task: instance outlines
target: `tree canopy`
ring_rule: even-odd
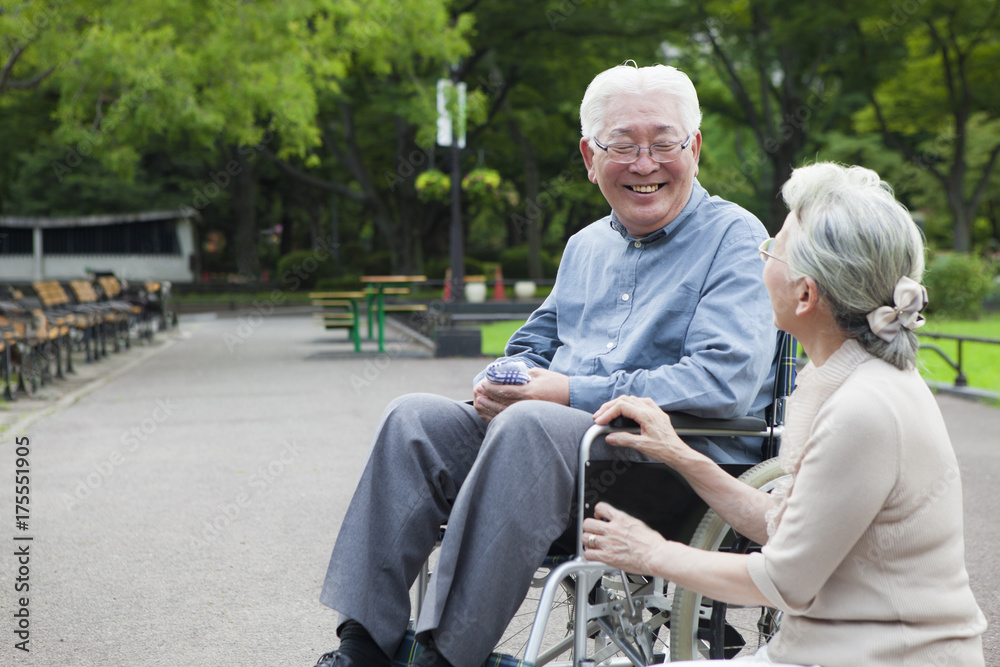
[[[671,1],[548,0],[528,6],[512,0],[292,0],[276,4],[226,0],[55,0],[45,3],[9,0],[0,7],[0,210],[3,214],[68,215],[167,207],[195,209],[198,217],[202,269],[257,278],[287,252],[333,243],[338,273],[442,271],[448,254],[447,150],[436,146],[436,81],[454,75],[469,86],[467,146],[462,155],[464,225],[470,262],[523,256],[530,277],[546,277],[568,236],[607,212],[607,204],[588,179],[580,159],[578,105],[587,84],[597,72],[624,61],[673,64],[688,72],[698,88],[704,113],[701,180],[708,190],[746,206],[775,231],[785,213],[777,192],[793,167],[818,158],[860,163],[877,169],[927,225],[930,243],[963,251],[997,251],[1000,210],[996,171],[1000,157],[998,8],[996,0],[909,0],[891,5],[848,0],[833,7],[804,1],[752,0]]]

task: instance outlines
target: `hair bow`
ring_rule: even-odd
[[[886,342],[892,342],[902,326],[912,331],[925,323],[925,318],[920,314],[927,304],[928,299],[925,287],[908,277],[904,276],[898,280],[893,293],[893,306],[881,306],[870,312],[867,317],[871,331]]]

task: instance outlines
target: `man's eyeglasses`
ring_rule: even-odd
[[[651,159],[659,163],[667,163],[677,160],[685,148],[691,143],[693,136],[689,135],[683,142],[673,142],[657,143],[646,147],[630,143],[619,143],[603,145],[594,137],[595,144],[607,153],[610,160],[616,163],[629,164],[638,160],[643,150],[648,150]]]
[[[767,239],[762,242],[758,249],[759,255],[762,261],[766,262],[768,257],[787,264],[787,261],[774,255],[772,252],[776,241],[776,239],[772,237]]]

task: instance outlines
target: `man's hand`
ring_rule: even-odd
[[[484,379],[474,387],[474,407],[483,420],[489,422],[505,409],[516,402],[526,400],[544,400],[568,406],[570,397],[568,376],[541,368],[529,368],[528,373],[531,378],[530,382],[522,385],[508,385],[493,383]]]

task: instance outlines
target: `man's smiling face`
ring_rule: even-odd
[[[622,223],[632,236],[642,238],[671,223],[687,204],[697,175],[701,141],[701,133],[696,133],[689,144],[675,161],[667,163],[654,162],[646,149],[641,151],[638,159],[630,164],[614,163],[603,149],[591,147],[588,138],[581,139],[581,148],[591,181],[597,184]],[[676,102],[667,94],[622,96],[608,101],[603,126],[596,138],[604,145],[615,143],[630,143],[648,146],[655,143],[684,142],[689,134],[681,125]]]

